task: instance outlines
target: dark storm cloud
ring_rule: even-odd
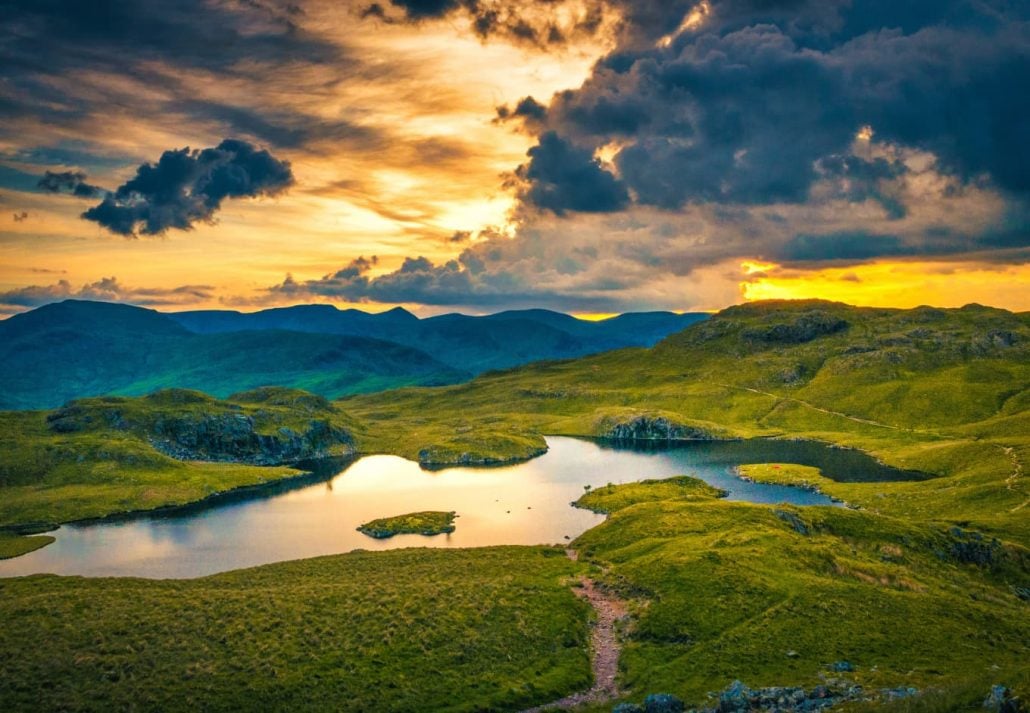
[[[83,171],[73,171],[55,172],[47,170],[36,186],[40,189],[52,193],[68,193],[77,197],[89,199],[95,198],[104,194],[104,190],[86,182],[87,176]]]
[[[880,157],[868,160],[855,156],[846,156],[836,155],[820,159],[816,165],[823,178],[832,180],[839,195],[853,202],[860,202],[869,198],[878,202],[891,219],[901,219],[907,214],[907,210],[897,197],[888,193],[891,182],[900,177],[907,171],[903,162],[897,159],[890,160]]]
[[[202,0],[134,0],[92,0],[86,3],[69,0],[6,0],[0,8],[0,15],[7,40],[0,48],[6,71],[17,74],[29,71],[59,71],[104,65],[112,67],[145,59],[167,60],[176,65],[212,69],[227,69],[243,58],[272,58],[286,56],[308,61],[328,61],[340,58],[338,48],[303,32],[291,21],[298,9],[291,3],[213,3]]]
[[[776,257],[782,260],[803,262],[836,261],[860,261],[883,256],[900,256],[914,252],[904,247],[900,238],[896,236],[873,234],[861,231],[835,233],[826,235],[797,235],[781,249]]]
[[[565,4],[563,0],[532,0],[524,3],[511,0],[390,0],[386,3],[374,2],[365,7],[361,13],[361,17],[374,17],[388,23],[403,22],[421,22],[463,13],[470,19],[472,30],[483,39],[499,37],[512,41],[543,47],[561,45],[576,37],[593,36],[603,23],[605,9],[609,5],[603,0],[593,0],[583,3],[579,13],[559,22],[555,9]]]
[[[189,230],[195,222],[210,221],[225,199],[278,194],[293,184],[293,177],[289,163],[275,158],[267,150],[258,150],[247,142],[227,138],[216,147],[199,150],[182,149],[165,151],[156,164],[143,164],[137,170],[136,176],[121,186],[96,206],[83,213],[83,218],[96,222],[115,233],[127,236],[142,234],[159,234],[170,228]]]
[[[547,114],[547,108],[530,95],[516,103],[514,107],[503,105],[497,107],[495,122],[500,123],[515,121],[521,121],[524,126],[531,129],[536,129],[544,124]]]
[[[444,16],[464,6],[474,7],[476,3],[462,0],[390,0],[391,4],[397,7],[403,8],[408,17],[414,19],[435,18]]]
[[[868,124],[881,144],[933,152],[939,170],[963,181],[978,181],[984,175],[1001,190],[1024,199],[1030,192],[1030,141],[1025,140],[1030,94],[1023,89],[1030,78],[1030,5],[1004,1],[886,2],[713,0],[700,27],[683,31],[662,46],[654,46],[655,39],[673,31],[696,3],[619,2],[634,30],[610,55],[600,61],[582,88],[557,94],[548,105],[539,148],[548,154],[555,130],[564,140],[592,150],[615,140],[622,147],[613,161],[636,203],[670,209],[701,203],[752,205],[807,202],[816,181],[838,181],[842,195],[850,201],[877,200],[892,218],[904,217],[907,207],[886,188],[908,170],[901,161],[852,156],[856,132]],[[546,171],[523,193],[527,201],[550,210],[578,210],[584,199],[574,193],[548,190]]]
[[[247,79],[259,67],[273,82],[277,68],[304,66],[346,67],[355,72],[362,65],[343,48],[302,29],[295,20],[303,13],[294,2],[245,0],[214,3],[203,0],[133,0],[95,0],[87,3],[68,0],[10,0],[0,4],[0,66],[4,67],[4,83],[0,84],[0,120],[18,120],[74,130],[92,119],[98,122],[116,105],[157,120],[184,113],[198,126],[216,122],[233,134],[253,136],[275,146],[296,146],[315,141],[325,134],[367,138],[361,130],[343,121],[330,121],[298,112],[286,119],[273,111],[256,111],[198,99],[187,74],[206,73],[232,79]],[[74,73],[83,73],[90,84],[82,92],[70,91],[66,80]],[[118,80],[122,76],[154,91],[143,91]],[[73,162],[92,165],[100,157],[88,155]]]
[[[625,208],[630,201],[625,185],[603,168],[590,152],[580,148],[565,140],[552,131],[541,136],[538,145],[529,150],[530,161],[517,169],[517,177],[528,184],[522,195],[524,199],[542,208],[561,214],[567,210],[586,212],[611,212]]]

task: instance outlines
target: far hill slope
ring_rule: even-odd
[[[115,304],[67,301],[18,315],[0,323],[0,409],[50,408],[79,397],[107,394],[135,395],[166,387],[193,388],[218,396],[261,386],[279,385],[303,388],[332,397],[405,385],[452,383],[467,376],[413,348],[381,340],[354,336],[324,335],[276,330],[205,335],[193,334],[167,316],[151,310]]]

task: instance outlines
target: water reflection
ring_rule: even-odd
[[[96,576],[123,575],[162,578],[192,577],[278,561],[344,552],[358,548],[373,550],[417,546],[444,547],[561,543],[602,521],[603,517],[568,506],[585,487],[691,473],[730,492],[730,499],[810,505],[831,504],[826,496],[794,488],[747,483],[733,476],[732,465],[764,459],[818,465],[840,479],[856,479],[875,463],[866,456],[812,444],[778,442],[773,446],[748,440],[729,444],[700,444],[654,451],[613,449],[591,441],[552,437],[548,454],[528,462],[500,468],[453,468],[427,472],[416,463],[392,456],[369,456],[350,463],[336,463],[333,477],[321,472],[261,493],[251,492],[244,497],[224,498],[217,503],[115,521],[65,526],[53,533],[57,539],[52,545],[16,559],[0,561],[0,576],[48,573]],[[420,510],[457,510],[456,532],[445,536],[404,535],[378,541],[355,531],[358,525],[371,519]]]

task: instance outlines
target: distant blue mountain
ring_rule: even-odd
[[[353,309],[339,310],[329,305],[304,305],[249,313],[230,311],[195,311],[172,313],[166,315],[191,331],[198,333],[230,332],[259,329],[286,329],[296,331],[371,337],[390,341],[416,348],[457,369],[477,373],[486,370],[514,366],[537,360],[566,358],[631,346],[651,346],[667,336],[705,318],[703,313],[676,314],[671,312],[629,313],[601,321],[582,320],[566,314],[542,309],[507,311],[485,316],[471,316],[454,313],[422,319],[399,307],[384,313],[372,314]]]
[[[545,310],[514,311],[479,317],[451,314],[421,320],[402,308],[375,314],[323,305],[305,305],[246,313],[231,311],[198,311],[167,313],[121,304],[71,300],[52,304],[0,321],[0,409],[49,409],[74,398],[112,393],[132,396],[167,387],[195,388],[220,397],[259,386],[274,385],[301,388],[330,397],[412,385],[434,385],[460,382],[486,370],[509,367],[544,359],[569,358],[626,346],[649,346],[705,317],[701,314],[641,313],[592,322]]]

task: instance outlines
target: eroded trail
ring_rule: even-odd
[[[528,709],[524,713],[571,709],[584,703],[600,702],[616,698],[619,692],[616,681],[620,648],[615,625],[628,615],[625,603],[599,587],[590,579],[582,576],[579,580],[582,586],[574,589],[575,594],[589,603],[596,612],[596,620],[591,639],[591,661],[594,683],[590,689],[543,705]],[[566,550],[566,554],[575,561],[578,555],[575,550]]]

